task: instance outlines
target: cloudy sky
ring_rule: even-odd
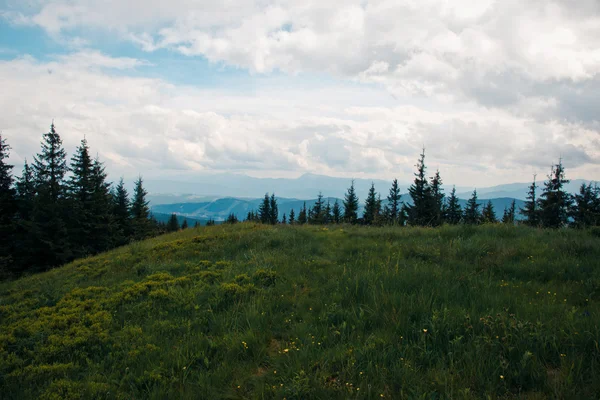
[[[600,1],[594,0],[278,0],[0,0],[0,128],[13,148],[12,161],[18,165],[38,151],[41,135],[54,119],[70,154],[84,134],[113,176],[181,177],[227,171],[259,176],[292,177],[308,172],[337,176],[409,180],[421,146],[426,146],[429,168],[439,168],[445,181],[471,187],[530,180],[534,171],[543,176],[561,155],[570,178],[600,179]]]

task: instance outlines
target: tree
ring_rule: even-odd
[[[227,224],[235,224],[239,222],[238,218],[237,217],[234,213],[230,213],[227,218],[225,222]]]
[[[477,201],[477,193],[476,188],[473,192],[472,197],[468,201],[464,213],[464,222],[471,225],[480,224],[481,216],[479,210],[479,205]]]
[[[274,225],[278,223],[278,208],[277,201],[275,197],[275,196],[274,192],[271,196],[270,200],[269,213],[270,213],[269,222],[270,224]]]
[[[502,219],[502,223],[509,224],[514,224],[516,217],[516,202],[517,201],[513,200],[510,207],[505,209]]]
[[[7,273],[14,269],[14,255],[16,248],[15,236],[16,230],[16,221],[17,209],[16,194],[13,185],[13,179],[12,172],[13,166],[4,161],[9,158],[10,147],[0,133],[0,277],[4,271]]]
[[[573,220],[573,226],[580,228],[584,228],[598,225],[598,212],[596,204],[598,203],[597,192],[591,183],[587,185],[583,182],[580,188],[579,193],[573,196],[573,206],[570,211],[570,215]]]
[[[444,209],[444,200],[445,196],[443,192],[442,184],[442,180],[438,169],[435,175],[431,179],[431,211],[432,219],[431,226],[438,226],[443,223]]]
[[[447,204],[445,208],[445,220],[450,224],[455,225],[460,223],[462,218],[462,210],[460,205],[459,200],[456,195],[456,190],[454,186],[448,199]]]
[[[115,232],[115,245],[120,246],[128,243],[132,234],[132,230],[130,210],[130,204],[129,195],[125,187],[123,178],[121,178],[112,195],[113,207],[113,212],[115,227],[114,234]]]
[[[167,223],[166,230],[166,231],[170,233],[179,231],[180,228],[178,220],[177,215],[173,213],[170,217]]]
[[[497,220],[493,205],[491,201],[489,199],[484,208],[482,214],[481,219],[483,223],[495,223],[498,221]]]
[[[147,193],[143,186],[143,180],[141,176],[135,181],[133,199],[130,212],[131,214],[132,234],[133,232],[132,238],[135,240],[142,240],[147,238],[152,235],[152,224],[149,218],[150,212],[149,207],[149,203],[146,199]]]
[[[332,211],[332,219],[333,223],[338,224],[341,222],[342,218],[342,214],[340,206],[338,201],[336,198]]]
[[[399,224],[400,215],[401,211],[401,195],[397,179],[393,179],[392,186],[387,197],[388,202],[385,213],[387,221],[390,225],[395,225]]]
[[[354,185],[354,181],[353,179],[351,185],[346,194],[343,202],[344,208],[344,221],[353,224],[357,223],[358,215],[358,210],[359,200],[356,194]]]
[[[284,213],[282,217],[281,223],[284,225],[288,224],[287,223],[287,217],[285,213]]]
[[[290,210],[289,219],[289,224],[291,225],[295,224],[295,213],[293,209]]]
[[[544,227],[553,228],[558,228],[566,225],[568,221],[568,211],[571,204],[571,197],[564,189],[564,184],[571,182],[565,178],[564,168],[560,159],[559,163],[553,166],[547,180],[544,184],[544,188],[538,202],[540,209],[540,221]]]
[[[194,229],[196,229],[200,227],[200,225],[199,221],[196,220],[194,224]]]
[[[26,161],[21,175],[15,184],[16,188],[17,212],[16,238],[15,239],[16,247],[13,254],[15,272],[18,274],[26,268],[35,264],[32,249],[36,248],[34,224],[33,223],[33,215],[36,192],[35,177],[34,179],[33,170]]]
[[[107,177],[103,163],[97,157],[93,162],[92,166],[91,183],[92,187],[91,208],[92,215],[95,216],[92,225],[90,244],[93,253],[97,253],[106,251],[114,246],[115,225],[114,222],[112,198],[110,188],[111,184],[106,181]]]
[[[210,218],[207,222],[206,225],[207,227],[211,226],[215,226],[216,224],[214,220],[215,219]]]
[[[332,219],[332,211],[330,201],[328,198],[327,204],[324,211],[324,224],[328,224],[331,223]]]
[[[317,199],[310,212],[309,218],[309,223],[314,224],[321,224],[325,223],[325,210],[324,205],[323,196],[321,192],[319,192]]]
[[[529,187],[524,207],[519,210],[524,217],[524,223],[530,226],[539,226],[539,219],[538,200],[536,197],[536,191],[538,187],[536,183],[536,175],[535,175],[532,183]]]
[[[31,250],[33,267],[38,269],[52,267],[65,263],[71,258],[71,252],[66,223],[68,211],[66,200],[65,176],[68,170],[66,159],[66,153],[62,146],[62,141],[53,123],[49,132],[43,135],[40,153],[34,157],[33,170],[37,194],[35,198],[32,216],[32,233],[34,245]]]
[[[268,193],[266,193],[263,200],[262,204],[259,207],[258,213],[259,217],[261,223],[266,224],[272,223],[271,222],[271,212],[270,207],[271,203],[270,198]]]
[[[408,215],[408,222],[410,225],[425,226],[431,225],[434,219],[434,215],[432,215],[432,195],[430,186],[426,178],[426,167],[424,162],[425,158],[425,149],[423,149],[417,164],[417,171],[415,174],[415,180],[408,190],[412,200],[413,204],[406,207]]]
[[[181,229],[184,230],[185,230],[189,228],[189,225],[187,219],[184,219],[183,224],[182,222]]]
[[[375,190],[374,184],[373,182],[370,189],[365,202],[365,206],[363,216],[363,220],[366,225],[371,225],[377,222],[379,218],[381,210],[381,203],[378,201],[376,196],[377,194]]]
[[[302,208],[300,210],[298,217],[298,223],[302,225],[302,224],[306,224],[308,221],[307,211],[306,202],[304,202],[304,204]]]
[[[33,174],[33,170],[25,160],[24,168],[20,177],[16,183],[16,197],[18,204],[19,222],[30,221],[33,210],[36,190],[35,179]]]

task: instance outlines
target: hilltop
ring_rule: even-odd
[[[215,399],[276,398],[298,399],[462,398],[594,398],[600,391],[600,343],[600,236],[597,230],[543,230],[502,225],[429,228],[382,228],[339,226],[265,226],[246,223],[192,229],[140,242],[46,272],[0,284],[0,391],[4,399],[112,399],[151,398]]]

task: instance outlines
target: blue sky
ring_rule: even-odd
[[[572,178],[600,179],[600,125],[594,104],[600,84],[600,6],[595,0],[582,0],[575,11],[567,0],[482,2],[430,0],[380,0],[356,1],[232,0],[221,2],[198,0],[124,0],[5,0],[0,2],[0,128],[13,148],[12,161],[18,165],[37,151],[41,134],[54,119],[70,152],[85,135],[105,162],[111,174],[190,177],[199,174],[233,172],[259,176],[298,176],[307,172],[338,176],[409,180],[420,149],[426,146],[429,166],[440,169],[446,182],[469,186],[486,186],[530,179],[533,173],[543,174],[561,155]]]

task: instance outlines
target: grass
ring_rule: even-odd
[[[296,227],[242,224],[188,230],[138,243],[92,258],[79,260],[64,267],[0,285],[0,391],[2,399],[284,399],[365,399],[598,398],[600,391],[600,239],[595,231],[550,231],[504,226],[420,228]]]

